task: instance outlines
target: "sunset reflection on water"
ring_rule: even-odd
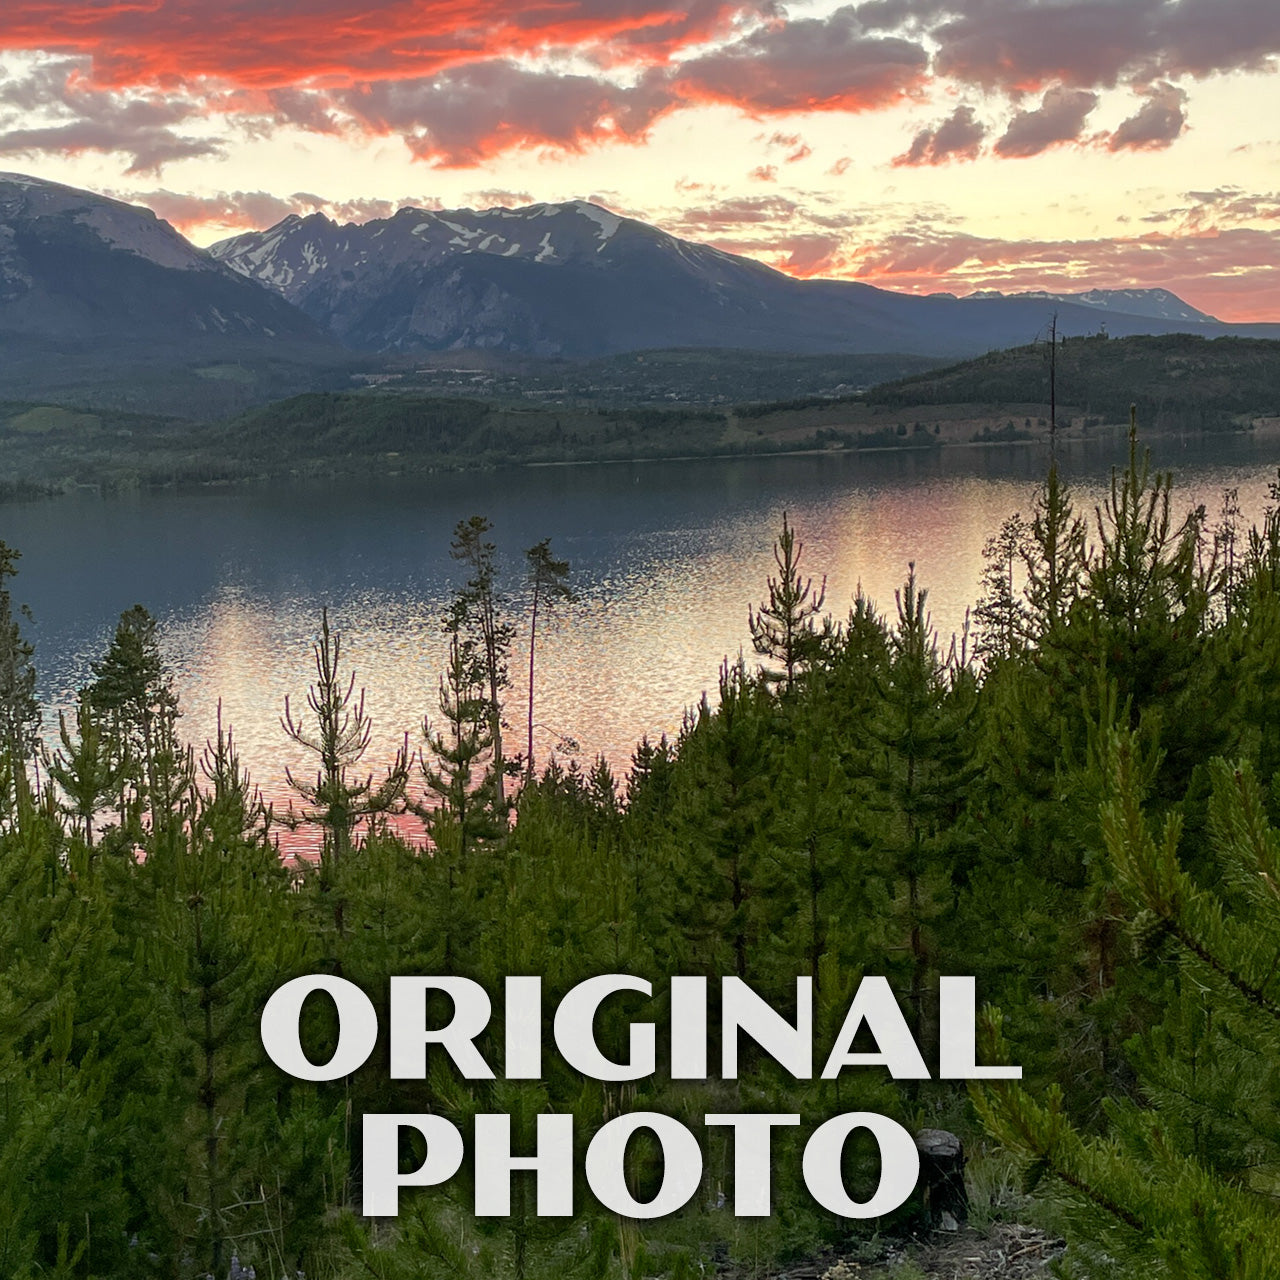
[[[686,709],[715,692],[720,663],[744,650],[752,666],[746,609],[762,600],[784,509],[804,544],[803,570],[826,587],[826,610],[843,619],[859,585],[889,617],[912,559],[944,650],[976,596],[985,539],[1016,509],[1026,514],[1044,461],[1030,450],[970,451],[950,454],[969,474],[942,476],[939,458],[818,457],[546,470],[401,482],[386,489],[338,487],[156,495],[11,508],[4,538],[25,551],[16,593],[34,605],[42,695],[51,707],[68,706],[123,609],[140,600],[156,613],[181,700],[183,732],[199,747],[215,730],[219,704],[255,783],[280,808],[290,800],[284,769],[310,777],[316,766],[280,727],[286,696],[298,715],[314,674],[311,649],[325,605],[373,722],[372,744],[361,770],[381,770],[408,733],[411,750],[421,746],[423,715],[438,716],[438,681],[446,648],[439,620],[462,571],[447,555],[452,524],[478,511],[492,516],[517,629],[507,707],[510,751],[523,751],[527,692],[528,598],[519,572],[524,548],[546,535],[571,563],[578,599],[539,629],[535,745],[540,765],[571,735],[584,768],[602,754],[620,779],[641,736],[676,735]],[[1246,518],[1261,514],[1280,447],[1246,440],[1231,453],[1183,452],[1177,509],[1202,500],[1216,513],[1224,486],[1237,485]],[[1103,494],[1109,457],[1100,453],[1076,463],[1078,508],[1088,513]],[[285,844],[304,848],[310,837],[285,834]]]

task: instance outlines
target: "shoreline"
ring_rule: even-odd
[[[960,451],[1002,448],[1050,450],[1053,444],[1046,433],[1023,439],[931,439],[923,444],[876,443],[863,446],[827,443],[808,447],[732,449],[708,452],[634,454],[621,457],[591,457],[497,461],[468,464],[439,463],[408,467],[344,466],[336,458],[333,465],[309,471],[294,468],[204,479],[134,476],[115,481],[68,480],[62,483],[29,481],[27,492],[0,495],[0,507],[38,502],[88,494],[104,497],[130,492],[190,490],[233,490],[282,482],[331,482],[346,479],[369,480],[492,473],[503,471],[700,462],[722,462],[802,457],[912,454],[932,456]],[[1159,441],[1264,438],[1280,435],[1280,417],[1266,417],[1232,431],[1169,432],[1139,436],[1146,446]],[[1057,444],[1069,447],[1121,438],[1127,431],[1127,423],[1093,426],[1087,434],[1074,427],[1060,433]],[[363,460],[373,464],[376,456]],[[403,464],[403,455],[395,460]]]

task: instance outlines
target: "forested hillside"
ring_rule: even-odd
[[[828,1116],[860,1109],[962,1133],[975,1154],[999,1140],[1024,1163],[1041,1214],[1067,1232],[1072,1275],[1273,1280],[1280,1272],[1280,1093],[1276,1090],[1280,965],[1280,494],[1259,528],[1242,528],[1233,502],[1187,514],[1135,443],[1102,511],[1080,511],[1053,470],[1025,512],[991,533],[983,591],[966,636],[943,645],[929,624],[927,584],[909,577],[886,613],[860,597],[845,616],[829,616],[797,530],[779,532],[776,574],[742,610],[755,660],[725,663],[716,704],[692,709],[677,740],[638,743],[627,777],[529,757],[523,726],[536,709],[509,705],[506,676],[514,633],[483,518],[460,524],[453,544],[462,583],[438,632],[421,638],[447,658],[439,695],[388,770],[370,774],[366,714],[339,638],[318,618],[313,685],[283,708],[283,731],[315,755],[289,819],[314,833],[316,861],[285,866],[273,842],[285,815],[266,810],[238,765],[230,727],[200,753],[182,746],[180,708],[145,608],[128,611],[52,751],[40,748],[34,674],[14,595],[15,552],[0,559],[0,1275],[8,1277],[311,1277],[615,1277],[759,1275],[827,1249],[856,1258],[876,1225],[834,1218],[805,1194],[799,1157],[803,1136]],[[931,1069],[938,1062],[938,977],[975,974],[987,1014],[980,1060],[1022,1063],[1023,1084],[894,1080],[880,1067],[800,1081],[745,1042],[740,1080],[590,1082],[549,1055],[543,1080],[466,1081],[442,1064],[423,1080],[389,1079],[386,1041],[347,1079],[309,1084],[273,1067],[259,1042],[259,1018],[270,993],[298,974],[340,975],[366,991],[384,1016],[390,975],[460,974],[494,992],[498,1018],[479,1045],[500,1059],[502,979],[541,974],[548,1006],[579,980],[611,971],[651,979],[656,998],[606,1004],[596,1026],[599,1042],[624,1059],[630,1020],[660,1020],[671,975],[738,976],[780,1010],[794,1008],[797,976],[814,980],[818,1061],[830,1047],[860,977],[886,975]],[[476,1218],[469,1162],[448,1186],[402,1193],[398,1220],[360,1217],[362,1115],[434,1111],[469,1131],[477,1112],[511,1114],[514,1150],[531,1150],[538,1114],[572,1112],[580,1143],[606,1119],[632,1110],[674,1114],[704,1136],[704,1182],[685,1211],[646,1223],[614,1217],[576,1185],[574,1217],[537,1217],[531,1177],[517,1177],[511,1216]],[[732,1146],[724,1129],[700,1128],[704,1112],[799,1112],[804,1127],[774,1131],[772,1216],[735,1220]],[[542,617],[566,598],[571,572],[544,541],[525,554]],[[309,1004],[303,1038],[315,1062],[331,1055],[336,1030],[326,1004]],[[651,1149],[638,1142],[627,1159],[632,1190],[652,1197],[662,1176]],[[875,1185],[874,1160],[852,1148],[845,1169],[852,1192]],[[409,810],[426,826],[430,852],[398,836],[392,817]],[[879,1230],[904,1229],[923,1212],[917,1201]]]
[[[1057,382],[1057,403],[1063,410],[1111,422],[1123,422],[1135,403],[1140,421],[1157,431],[1233,429],[1251,417],[1280,415],[1280,341],[1243,338],[1208,339],[1190,334],[1112,338],[1102,335],[1068,338],[1057,344],[1053,371]],[[970,403],[1007,404],[1036,399],[1049,402],[1050,352],[1044,343],[1002,350],[941,370],[883,384],[866,393],[865,402],[895,408],[933,404]]]

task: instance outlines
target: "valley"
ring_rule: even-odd
[[[362,374],[355,386],[286,396],[244,411],[201,420],[169,413],[133,412],[108,397],[0,401],[0,451],[10,483],[32,493],[89,485],[107,489],[278,479],[405,475],[511,466],[895,449],[926,450],[1005,443],[1048,446],[1050,406],[1048,351],[1042,343],[939,368],[936,360],[897,356],[770,356],[731,351],[659,351],[540,366],[519,358],[498,356]],[[1168,335],[1122,339],[1069,339],[1059,344],[1056,363],[1057,439],[1090,438],[1125,426],[1133,403],[1144,435],[1264,431],[1280,419],[1280,341]],[[200,371],[212,389],[242,386],[238,365]],[[652,395],[646,403],[637,389],[648,378]],[[206,402],[215,412],[226,404],[212,393]]]

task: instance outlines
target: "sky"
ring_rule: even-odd
[[[794,275],[858,279],[904,292],[1165,287],[1224,321],[1280,320],[1280,11],[1277,0],[815,0],[550,0],[521,4],[466,0],[4,0],[0,11],[0,166],[148,205],[199,244],[316,209],[345,222],[387,216],[406,204],[440,209],[588,199],[685,237],[757,258]]]

